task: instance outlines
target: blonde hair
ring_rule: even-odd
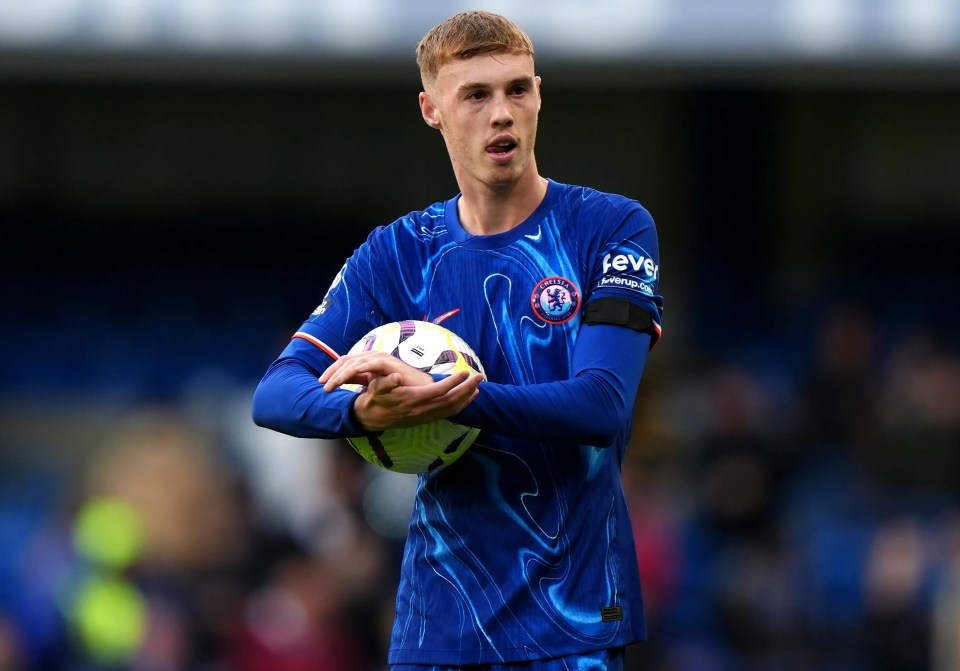
[[[424,86],[434,81],[441,67],[453,59],[466,59],[480,54],[512,51],[534,56],[534,48],[530,37],[518,26],[507,18],[490,12],[472,10],[458,13],[433,27],[420,41],[416,49],[417,61]]]

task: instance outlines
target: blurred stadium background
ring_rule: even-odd
[[[666,335],[649,363],[625,471],[649,607],[651,643],[630,650],[629,671],[800,670],[877,671],[960,670],[960,271],[960,4],[955,0],[657,0],[536,3],[260,0],[0,0],[0,221],[4,235],[0,396],[0,669],[382,671],[411,480],[371,470],[340,443],[288,439],[251,426],[248,399],[261,374],[371,227],[456,192],[442,142],[419,118],[413,45],[430,26],[456,10],[475,7],[505,12],[529,30],[536,42],[544,98],[538,152],[541,171],[553,178],[634,195],[652,211],[660,230]]]

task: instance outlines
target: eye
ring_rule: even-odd
[[[486,97],[486,93],[481,90],[476,90],[467,94],[466,98],[469,100],[473,100],[477,101],[482,100]]]
[[[518,84],[511,87],[510,92],[511,95],[517,95],[517,96],[526,94],[529,90],[528,85],[524,84]]]

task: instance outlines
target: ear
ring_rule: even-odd
[[[538,103],[538,111],[540,110],[542,105],[541,88],[541,81],[542,81],[540,76],[535,76],[536,89],[537,93]]]
[[[441,129],[441,124],[439,114],[436,106],[432,103],[430,95],[426,92],[419,93],[419,104],[424,121],[431,127],[437,129]]]

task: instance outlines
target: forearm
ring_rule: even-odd
[[[453,419],[464,424],[525,439],[570,442],[604,447],[610,444],[629,418],[625,400],[616,396],[610,386],[590,373],[573,379],[527,386],[504,385],[487,382],[481,383],[479,395],[469,406]]]
[[[331,438],[363,434],[350,410],[356,394],[346,390],[324,391],[315,374],[306,364],[296,358],[281,358],[272,364],[255,390],[252,409],[254,421],[257,425],[297,437]]]
[[[453,419],[468,425],[521,438],[581,443],[603,447],[611,444],[619,433],[628,427],[650,340],[649,335],[614,326],[585,326],[574,359],[575,377],[566,380],[522,386],[485,382],[481,384],[479,396]]]

